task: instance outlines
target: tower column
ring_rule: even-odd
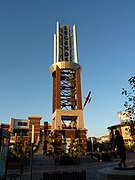
[[[60,69],[57,65],[56,68],[56,84],[55,82],[56,90],[56,100],[55,98],[56,102],[55,101],[56,104],[56,109],[60,109]]]
[[[77,107],[78,109],[82,109],[82,101],[81,88],[80,74],[80,69],[79,69],[77,70],[76,71],[76,86],[77,92],[76,90],[77,100]]]

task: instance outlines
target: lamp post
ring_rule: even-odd
[[[32,126],[32,130],[31,143],[31,150],[30,163],[30,180],[32,180],[32,172],[33,158],[33,151],[34,137],[34,123]]]

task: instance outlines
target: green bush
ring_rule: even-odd
[[[125,146],[127,151],[130,152],[134,152],[135,154],[135,141],[133,140],[127,140],[129,141],[125,142]]]
[[[79,143],[75,138],[71,137],[70,141],[69,150],[68,148],[68,153],[70,156],[71,157],[77,157],[79,153],[81,154],[85,154],[85,152],[81,144],[79,144]]]
[[[17,142],[13,145],[13,148],[11,152],[12,154],[19,158],[21,158],[21,156],[25,156],[25,157],[28,161],[30,159],[31,145],[31,141],[30,140],[26,141],[22,140]]]

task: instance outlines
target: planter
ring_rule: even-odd
[[[71,161],[71,157],[68,155],[62,155],[60,158],[60,163],[61,165],[65,165],[72,164]]]
[[[78,163],[78,158],[76,157],[71,157],[68,155],[62,155],[60,158],[60,164],[63,165],[76,164]]]
[[[10,169],[15,169],[21,166],[21,161],[15,162],[16,161],[10,162],[12,161],[8,162],[7,167]]]
[[[102,158],[102,161],[106,162],[107,161],[111,161],[111,158],[109,153],[103,153],[101,154]]]

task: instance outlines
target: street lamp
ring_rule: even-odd
[[[34,137],[34,123],[32,126],[32,130],[31,143],[31,150],[30,163],[30,180],[32,180],[32,172],[33,158],[33,151]]]

